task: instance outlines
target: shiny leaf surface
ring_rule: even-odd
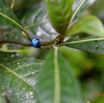
[[[91,16],[86,16],[82,18],[78,21],[72,26],[68,29],[67,34],[68,35],[73,35],[81,33],[91,34],[95,34],[99,36],[104,36],[104,27],[102,23],[97,17],[90,15]]]
[[[0,82],[2,85],[3,89],[5,93],[5,95],[11,102],[12,103],[37,103],[37,101],[34,85],[36,84],[37,80],[37,76],[43,63],[39,60],[33,59],[35,58],[27,57],[19,56],[19,54],[15,53],[8,53],[0,52],[0,58],[3,58],[1,59],[0,60]]]

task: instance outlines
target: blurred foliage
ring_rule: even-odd
[[[34,3],[37,3],[41,1],[42,0],[7,0],[7,2],[12,6],[13,6],[14,11],[15,10],[20,9],[24,7],[34,5]],[[13,5],[11,5],[11,4],[12,4]]]
[[[91,7],[90,8],[90,12],[95,15],[98,16],[104,23],[104,8],[103,3],[104,5],[104,0],[96,0],[95,4]]]
[[[92,103],[104,103],[104,97],[102,97],[94,95],[95,94],[103,93],[104,95],[104,55],[93,54],[91,53],[83,52],[79,50],[69,48],[65,47],[60,47],[60,51],[62,54],[72,66],[73,69],[76,75],[80,80],[83,93],[84,97],[83,99],[86,100],[90,100],[91,102]],[[41,0],[16,0],[13,8],[14,12],[18,17],[21,21],[24,26],[31,35],[32,38],[35,35],[37,35],[44,41],[53,39],[58,34],[52,27],[47,16],[47,11],[45,7],[43,1],[41,4]],[[19,46],[8,44],[7,45],[3,45],[0,49],[1,50],[3,51],[14,52],[14,50],[13,51],[9,51],[9,49],[16,49],[19,48],[19,50],[15,50],[15,52],[18,52],[25,55],[34,56],[38,58],[44,59],[45,55],[47,54],[47,50],[39,50],[31,48],[29,49]],[[104,0],[97,0],[95,4],[87,10],[89,11],[87,12],[92,12],[90,13],[97,15],[104,23]],[[10,30],[12,31],[12,33],[7,31],[4,36],[6,40],[8,38],[10,41],[13,37],[14,40],[23,41],[28,41],[26,37],[23,32],[20,31],[22,30],[18,30],[18,32],[14,30]],[[0,95],[0,103],[5,103],[9,103],[9,101],[7,102],[4,96]],[[12,0],[7,0],[11,6],[11,4]],[[17,34],[18,34],[18,36],[14,36]],[[39,22],[42,21],[42,24]],[[44,12],[46,13],[44,16]],[[47,35],[50,34],[52,35]],[[40,8],[41,6],[41,10]],[[34,24],[35,23],[37,24]],[[12,35],[9,35],[10,34]],[[21,48],[23,49],[20,49]]]

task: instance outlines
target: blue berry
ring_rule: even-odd
[[[34,39],[33,37],[31,42],[32,46],[37,47],[41,46],[40,45],[40,41],[38,37],[34,37]]]

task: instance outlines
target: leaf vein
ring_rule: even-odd
[[[55,47],[54,58],[54,66],[55,80],[55,90],[54,99],[54,103],[60,103],[60,81],[59,70],[59,66],[57,58],[58,60],[58,49],[59,48]]]
[[[0,63],[0,66],[4,68],[8,71],[16,76],[27,84],[33,88],[31,84],[28,83],[25,79],[18,75],[18,74],[7,67]]]
[[[95,40],[101,41],[99,40],[104,40],[104,38],[96,38],[92,39],[88,39],[84,40],[79,40],[68,42],[63,43],[63,45],[68,44],[74,44],[86,42],[97,41]]]
[[[23,27],[11,18],[1,12],[0,11],[0,15],[7,19],[19,27],[24,31]]]

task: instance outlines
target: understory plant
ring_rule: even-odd
[[[72,65],[64,58],[63,53],[63,48],[77,49],[88,52],[100,54],[104,54],[104,28],[102,23],[97,17],[86,12],[84,12],[89,6],[95,2],[95,0],[35,0],[25,0],[27,1],[21,0],[0,0],[0,59],[0,97],[5,98],[7,103],[85,103],[88,101],[83,96],[81,89],[80,83],[76,74],[74,73]],[[41,58],[41,55],[45,55],[45,59]],[[32,56],[26,56],[26,55],[31,55],[32,52]],[[18,3],[22,1],[24,3]],[[30,51],[30,54],[26,53]]]

